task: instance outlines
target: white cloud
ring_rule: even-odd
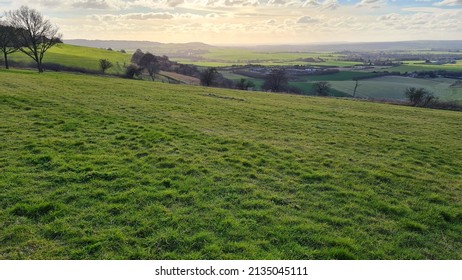
[[[313,18],[309,16],[303,16],[299,18],[298,17],[297,23],[300,24],[307,24],[319,22],[319,19]]]
[[[455,6],[462,5],[462,0],[443,0],[445,1],[438,2],[433,5],[440,6]]]
[[[86,0],[84,1],[75,2],[75,3],[71,5],[76,8],[89,9],[109,9],[113,7],[107,3],[106,0]]]
[[[174,17],[174,15],[170,13],[131,13],[133,14],[128,14],[120,16],[120,18],[128,20],[143,20],[162,19],[173,19]]]
[[[251,42],[266,41],[299,43],[306,40],[338,41],[343,40],[368,41],[372,40],[458,39],[462,30],[462,10],[454,7],[461,4],[461,0],[439,0],[417,5],[386,5],[394,1],[376,0],[347,1],[327,0],[60,0],[13,0],[2,6],[3,10],[16,9],[22,4],[37,9],[52,18],[52,22],[58,25],[67,38],[131,39],[169,41],[184,41],[189,40],[215,42],[231,41],[242,37]],[[88,10],[92,11],[93,16],[88,16]]]
[[[356,7],[363,7],[372,8],[377,9],[375,8],[380,8],[386,5],[386,0],[361,0],[360,2],[356,4]]]

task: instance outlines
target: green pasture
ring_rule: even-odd
[[[360,78],[358,79],[370,78],[378,75],[376,73],[368,72],[343,71],[340,71],[340,72],[332,74],[326,75],[308,75],[301,78],[299,79],[304,80],[309,82],[326,81],[352,81],[353,79]]]
[[[128,54],[115,51],[110,51],[103,49],[76,46],[65,44],[57,44],[47,51],[42,62],[49,63],[55,63],[66,66],[73,67],[78,67],[93,70],[99,70],[99,59],[107,59],[113,63],[114,67],[109,69],[107,73],[122,73],[124,64],[130,64],[131,54]],[[17,52],[9,56],[11,60],[27,62],[33,62],[33,60],[21,52]]]
[[[244,49],[220,48],[210,50],[209,52],[200,55],[206,59],[228,61],[232,62],[233,61],[237,62],[242,61],[246,62],[256,60],[267,61],[296,60],[308,58],[317,58],[319,57],[324,59],[326,58],[333,59],[338,57],[338,55],[327,53],[315,53],[281,52],[264,52],[253,50]]]
[[[278,61],[259,61],[250,63],[250,61],[240,61],[228,62],[224,61],[220,62],[219,61],[193,60],[182,58],[174,58],[171,60],[184,64],[190,64],[202,67],[223,67],[240,66],[244,66],[250,64],[260,65],[269,67],[274,66],[297,66],[302,65],[320,67],[347,67],[356,65],[358,63],[346,61],[338,61],[314,62],[298,61],[300,60],[292,61],[286,61],[282,60]]]
[[[388,68],[387,70],[390,71],[398,71],[402,73],[408,72],[423,71],[434,71],[439,70],[454,71],[458,71],[462,72],[462,60],[458,60],[456,64],[445,64],[441,65],[431,64],[425,64],[424,61],[409,61],[404,62],[404,64],[400,66]]]
[[[462,204],[462,117],[461,113],[350,100],[228,90],[62,73],[1,70],[0,76],[0,259],[462,259]]]
[[[255,64],[267,66],[280,66],[303,65],[341,67],[345,67],[357,65],[358,62],[342,61],[340,55],[330,53],[276,52],[263,52],[255,50],[226,48],[216,48],[208,51],[207,53],[201,54],[202,59],[198,60],[193,60],[185,58],[171,58],[175,61],[186,64],[192,64],[205,67],[227,67],[235,65],[240,65]],[[321,58],[325,60],[324,62],[312,62],[302,61],[307,58]]]
[[[228,67],[236,65],[237,66],[243,66],[248,64],[243,62],[241,63],[226,62],[206,61],[201,61],[193,60],[182,58],[172,58],[172,60],[182,64],[188,64],[195,65],[201,67]]]
[[[256,87],[256,89],[260,90],[262,85],[263,85],[264,81],[263,79],[259,79],[253,78],[246,76],[234,73],[230,71],[220,71],[221,74],[226,78],[232,80],[236,82],[240,81],[241,79],[245,79],[254,83]]]
[[[368,79],[359,81],[359,85],[357,89],[357,96],[360,97],[384,99],[405,99],[404,93],[406,89],[411,87],[420,88],[424,88],[433,93],[437,97],[443,100],[462,100],[462,88],[458,87],[450,87],[457,80],[451,79],[446,79],[442,78],[436,79],[422,79],[394,76],[387,76],[384,77]],[[330,81],[334,89],[350,94],[353,94],[355,83],[354,81]]]

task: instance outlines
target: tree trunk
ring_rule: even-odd
[[[41,61],[37,61],[37,65],[38,71],[39,73],[43,73],[44,72],[42,62]]]
[[[9,65],[8,61],[7,54],[8,53],[4,52],[4,56],[5,66],[6,69],[9,69]]]
[[[354,89],[353,98],[355,98],[358,85],[358,80],[356,80],[355,88]]]

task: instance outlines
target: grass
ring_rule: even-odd
[[[350,81],[354,78],[374,77],[376,74],[368,72],[341,71],[341,72],[333,74],[327,75],[313,75],[297,77],[293,79],[298,81],[290,81],[289,84],[298,88],[301,89],[303,94],[313,94],[314,92],[313,83],[319,81]],[[230,71],[220,71],[225,77],[234,81],[238,81],[242,78],[252,81],[256,86],[256,90],[260,90],[265,80],[261,79],[251,78],[246,76],[237,74]],[[332,87],[330,94],[333,96],[349,96],[350,94],[342,91]]]
[[[368,78],[373,77],[378,75],[376,73],[366,72],[345,71],[341,71],[339,72],[334,74],[324,75],[314,75],[306,76],[304,77],[305,81],[311,82],[324,81],[351,81],[356,78]]]
[[[57,44],[48,50],[45,55],[43,62],[46,63],[55,63],[66,66],[73,67],[78,67],[93,70],[99,70],[99,59],[107,59],[113,63],[114,67],[109,69],[107,72],[111,74],[124,72],[122,68],[124,64],[129,64],[131,56],[132,55],[115,51],[110,51],[102,49],[76,46],[65,44]],[[21,52],[16,52],[10,56],[11,60],[27,62],[32,62],[33,60]]]
[[[293,52],[265,52],[253,50],[226,48],[215,48],[201,55],[201,59],[172,58],[175,61],[186,64],[192,64],[203,67],[227,67],[235,65],[239,65],[256,64],[266,66],[281,66],[302,65],[323,66],[340,67],[357,65],[357,62],[346,61],[342,61],[339,55],[330,53]],[[308,62],[302,60],[308,58],[323,59],[325,62]]]
[[[261,88],[264,82],[264,80],[262,79],[253,78],[246,76],[234,73],[230,71],[220,71],[221,74],[226,78],[232,80],[236,82],[240,81],[242,78],[252,82],[254,83],[255,87],[257,90],[261,90]]]
[[[446,64],[440,65],[430,64],[426,64],[422,61],[413,61],[405,62],[403,65],[395,67],[388,68],[388,71],[398,71],[402,73],[406,72],[425,71],[433,71],[440,70],[453,71],[457,71],[462,72],[462,60],[458,60],[456,64]]]
[[[420,88],[425,88],[439,98],[443,100],[462,100],[462,88],[458,87],[450,87],[457,80],[441,78],[435,79],[422,79],[394,76],[384,76],[386,77],[372,78],[374,79],[361,80],[357,89],[357,95],[363,97],[383,99],[405,99],[404,93],[406,89],[411,87]],[[356,83],[353,81],[332,81],[331,83],[334,89],[350,94],[352,94]]]
[[[31,71],[0,71],[0,206],[0,259],[462,259],[462,192],[461,113],[337,99],[237,91],[60,73],[37,74]]]
[[[330,59],[336,58],[339,56],[334,54],[324,53],[312,53],[282,52],[264,52],[251,50],[226,48],[221,49],[217,48],[218,49],[213,49],[208,52],[200,56],[210,60],[220,60],[225,61],[236,62],[245,61],[245,62],[258,60],[261,61],[270,61],[293,60],[297,60],[307,58],[316,58],[320,57],[323,58],[327,57]]]

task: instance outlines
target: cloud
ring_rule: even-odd
[[[165,0],[166,5],[170,7],[176,7],[180,5],[185,3],[185,0]]]
[[[324,9],[333,10],[334,10],[341,6],[340,5],[337,0],[327,0],[323,3],[323,7]]]
[[[321,1],[313,0],[307,0],[301,3],[301,7],[316,7],[320,8],[324,10],[334,10],[341,6],[337,0],[326,0],[322,2]]]
[[[449,32],[452,31],[457,31],[462,25],[462,12],[458,11],[450,11],[446,10],[445,12],[438,12],[432,13],[422,12],[414,14],[401,14],[393,13],[381,16],[377,18],[378,25],[374,28],[385,30],[399,29],[416,30],[439,31]]]
[[[189,3],[190,7],[194,8],[198,6],[209,7],[240,7],[257,6],[261,3],[257,0],[196,0],[192,2],[185,2],[185,5]]]
[[[107,0],[87,0],[85,1],[76,2],[72,5],[74,8],[91,9],[109,9],[112,7],[105,1]]]
[[[61,1],[57,0],[41,0],[43,1],[39,1],[40,4],[45,7],[55,7],[60,5],[61,3]]]
[[[357,2],[356,7],[361,7],[376,8],[380,8],[387,4],[385,0],[360,0],[362,1],[358,3]]]
[[[321,5],[321,3],[319,1],[315,0],[306,0],[302,5],[303,7],[312,6],[316,6],[316,7]]]
[[[128,14],[120,16],[123,17],[124,19],[139,20],[143,20],[162,19],[173,19],[174,17],[174,15],[170,13],[131,13],[133,14]]]
[[[238,0],[224,0],[223,4],[225,5],[223,6],[229,6],[227,7],[236,6],[253,6],[258,5],[258,1],[239,0]]]
[[[319,22],[319,19],[313,18],[309,16],[304,16],[300,17],[297,21],[297,24],[307,24]]]
[[[462,0],[443,0],[445,1],[438,2],[433,5],[437,6],[457,6],[462,5]]]
[[[389,14],[380,16],[377,20],[380,21],[396,21],[400,19],[401,17],[401,15],[396,13],[393,13]]]

